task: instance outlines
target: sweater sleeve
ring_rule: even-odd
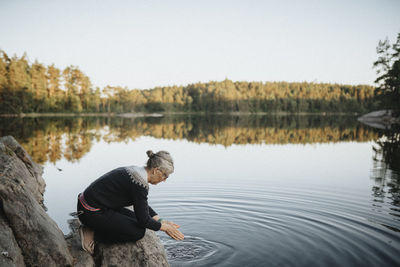
[[[140,226],[144,228],[148,228],[152,230],[156,231],[160,230],[161,226],[161,223],[155,220],[151,217],[150,216],[149,211],[150,209],[148,205],[147,199],[147,195],[148,193],[146,189],[136,185],[133,190],[134,191],[132,194],[133,200],[133,204],[136,217]]]
[[[149,210],[149,215],[152,217],[157,216],[155,215],[159,215],[150,207],[152,206],[148,206]]]

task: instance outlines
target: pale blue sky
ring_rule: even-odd
[[[400,0],[323,0],[309,1],[201,0],[187,0],[183,1],[167,0],[59,1],[55,0],[41,1],[0,0],[0,47],[10,55],[27,53],[31,61],[37,60],[47,65],[54,63],[59,68],[77,64],[90,78],[95,86],[118,85],[130,88],[149,88],[167,85],[185,85],[189,83],[224,79],[254,81],[299,81],[356,84],[373,84],[376,74],[371,65],[377,59],[375,49],[379,40],[388,37],[393,41],[400,30]]]

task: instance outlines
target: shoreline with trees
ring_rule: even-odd
[[[257,112],[253,113],[249,112],[207,112],[201,111],[199,112],[168,112],[146,113],[141,112],[133,113],[118,113],[114,112],[106,113],[73,113],[75,112],[67,113],[32,113],[0,114],[0,117],[29,117],[33,118],[40,117],[122,117],[126,118],[147,117],[161,117],[165,116],[186,115],[194,115],[205,116],[212,115],[219,116],[217,115],[230,116],[264,116],[268,115],[273,116],[313,116],[311,115],[320,116],[357,116],[361,114],[357,112],[299,112],[293,113],[281,111],[279,112]]]
[[[25,53],[22,57],[10,57],[2,50],[0,56],[0,114],[19,114],[23,116],[35,114],[47,114],[71,116],[70,114],[97,114],[101,116],[107,114],[131,113],[136,114],[159,113],[203,113],[212,114],[217,113],[232,114],[268,114],[275,113],[302,114],[327,113],[332,114],[365,113],[376,109],[374,92],[376,87],[368,85],[349,85],[322,83],[296,82],[254,82],[225,80],[191,84],[184,86],[171,86],[140,90],[117,86],[94,87],[89,78],[77,66],[70,66],[61,71],[54,64],[47,67],[37,61],[30,63]]]
[[[376,104],[379,110],[366,114],[359,118],[359,121],[376,128],[385,129],[393,129],[398,132],[400,122],[400,33],[398,33],[396,42],[392,45],[387,37],[384,41],[379,41],[377,48],[378,60],[374,62],[373,66],[377,69],[377,74],[379,75],[375,81],[377,85],[374,94],[375,94]],[[391,133],[388,135],[396,135],[396,133]],[[397,138],[392,138],[392,140],[396,139]]]

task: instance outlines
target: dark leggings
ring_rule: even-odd
[[[145,229],[139,226],[134,212],[126,208],[112,209],[103,209],[99,211],[89,211],[84,208],[78,200],[77,210],[83,212],[83,213],[78,216],[82,224],[94,230],[95,236],[95,240],[108,243],[112,243],[132,241],[136,241],[144,237]]]

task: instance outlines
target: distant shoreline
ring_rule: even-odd
[[[163,116],[162,114],[158,113],[20,113],[18,114],[0,114],[0,117],[116,117],[114,116],[121,117],[132,117],[130,118],[137,117],[159,117]]]
[[[314,115],[324,116],[328,115],[353,116],[357,116],[361,114],[354,112],[299,112],[295,113],[289,112],[230,112],[171,112],[149,113],[145,113],[139,112],[137,113],[38,113],[0,114],[0,117],[121,117],[125,118],[146,117],[161,117],[171,115],[220,115],[243,116],[247,116],[254,115],[258,116],[263,115],[289,116],[293,115],[297,116]]]

